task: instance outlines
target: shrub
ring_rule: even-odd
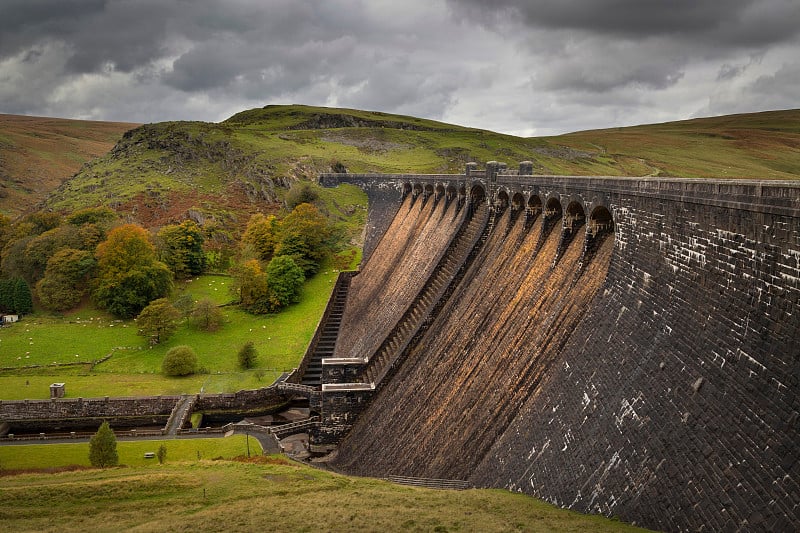
[[[257,353],[253,341],[248,341],[239,351],[238,356],[238,360],[239,364],[242,369],[248,369],[252,368],[256,365]]]
[[[319,198],[319,194],[309,182],[299,182],[292,185],[285,198],[288,209],[293,209],[298,205],[304,203],[312,204]]]
[[[163,464],[165,461],[167,454],[167,449],[166,445],[162,443],[159,447],[157,452],[157,456],[159,464]]]
[[[166,354],[162,363],[162,372],[168,376],[185,376],[197,373],[198,363],[197,357],[191,347],[184,345],[171,348]]]

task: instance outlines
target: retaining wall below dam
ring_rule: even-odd
[[[567,508],[616,516],[659,530],[790,531],[800,522],[800,425],[800,187],[791,183],[517,176],[498,175],[488,171],[457,176],[326,176],[323,180],[359,182],[370,194],[371,182],[383,181],[380,198],[370,208],[381,209],[392,186],[399,205],[404,191],[468,190],[477,183],[485,189],[490,205],[510,208],[497,222],[470,269],[435,320],[368,404],[339,448],[335,466],[349,473],[461,479],[475,484],[526,492]],[[594,209],[604,206],[613,216],[613,233],[590,255],[582,242],[592,234],[578,234],[564,246],[563,234],[578,204],[588,230]],[[561,209],[562,222],[548,233],[543,215],[527,226],[507,213],[534,205]],[[349,347],[337,344],[337,353],[346,356]]]

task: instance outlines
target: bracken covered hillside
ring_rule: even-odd
[[[400,115],[355,110],[292,105],[246,110],[221,123],[167,122],[141,126],[119,137],[133,125],[23,118],[37,130],[20,137],[8,121],[0,123],[0,166],[5,186],[1,188],[0,212],[15,216],[52,192],[45,207],[62,212],[97,204],[108,205],[149,227],[185,217],[189,209],[198,217],[212,216],[226,223],[241,223],[248,218],[236,213],[263,210],[280,203],[288,185],[299,179],[314,179],[320,172],[344,168],[352,172],[448,172],[460,170],[467,161],[499,160],[513,165],[522,160],[533,160],[535,174],[707,177],[744,177],[762,179],[800,179],[800,110],[778,111],[584,132],[545,138],[523,138]],[[23,156],[65,167],[61,170],[28,171],[37,165],[8,163]],[[120,139],[111,151],[83,166],[74,177],[58,187],[68,172],[77,170],[81,163],[110,149],[112,139]],[[92,148],[63,151],[75,139],[97,139]]]

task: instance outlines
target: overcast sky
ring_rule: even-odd
[[[800,0],[157,0],[0,0],[0,113],[139,122],[174,120],[220,121],[241,110],[271,104],[301,103],[401,113],[525,136],[684,119],[694,117],[800,107]]]

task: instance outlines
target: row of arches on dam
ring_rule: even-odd
[[[474,204],[485,202],[498,213],[510,208],[511,212],[517,214],[524,212],[526,218],[530,224],[541,214],[550,225],[561,221],[565,235],[572,235],[583,227],[590,238],[612,233],[614,229],[613,215],[605,197],[596,195],[587,201],[582,194],[566,194],[534,188],[526,190],[513,188],[509,186],[489,186],[482,180],[452,182],[448,181],[427,181],[405,181],[400,184],[403,198],[410,196],[414,200],[420,198],[424,203],[431,198],[435,204],[441,201],[448,203],[455,201],[459,206],[467,202]]]

